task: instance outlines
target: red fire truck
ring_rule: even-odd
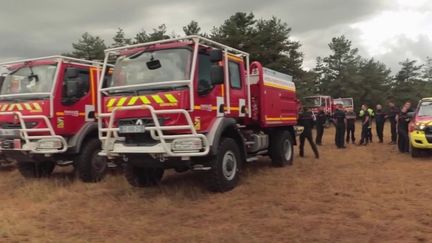
[[[240,170],[244,163],[255,161],[260,155],[270,155],[273,165],[282,166],[291,164],[293,160],[293,149],[298,106],[294,84],[290,76],[265,68],[258,62],[250,63],[249,54],[199,36],[186,37],[115,48],[106,50],[104,70],[112,56],[118,56],[111,81],[100,83],[98,103],[101,112],[98,117],[100,136],[103,146],[100,155],[116,160],[126,161],[125,177],[132,186],[149,186],[159,183],[166,169],[174,168],[178,173],[188,170],[205,171],[205,179],[210,190],[223,192],[234,188],[238,182]]]
[[[328,116],[332,116],[335,110],[337,105],[342,105],[343,109],[345,110],[354,109],[354,105],[353,98],[340,98],[334,99],[330,96],[316,95],[318,96],[309,96],[304,98],[304,106],[307,108],[311,108],[314,113],[317,113],[321,108]]]
[[[100,75],[100,63],[67,57],[59,56],[52,56],[5,63],[0,64],[3,71],[0,87],[0,152],[6,159],[16,161],[18,169],[24,177],[43,177],[51,174],[56,165],[75,165],[82,181],[91,182],[100,180],[104,174],[106,167],[106,160],[96,154],[100,151],[100,141],[98,137],[97,124],[95,120],[95,108],[97,97],[97,85]]]

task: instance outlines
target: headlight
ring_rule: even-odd
[[[426,125],[424,124],[417,123],[415,127],[415,130],[423,131],[426,127]]]
[[[37,148],[40,149],[59,149],[63,147],[62,142],[58,139],[43,139],[39,141],[38,140]]]
[[[202,149],[204,147],[200,138],[186,138],[184,139],[177,139],[173,141],[171,146],[173,151],[198,151]]]

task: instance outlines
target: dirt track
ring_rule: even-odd
[[[430,157],[414,160],[408,155],[400,155],[393,146],[374,143],[367,147],[350,146],[345,150],[337,150],[333,144],[333,129],[327,129],[325,137],[325,146],[320,148],[321,160],[314,160],[310,149],[306,150],[306,158],[295,157],[294,166],[286,168],[271,168],[267,159],[247,166],[242,176],[241,184],[232,192],[221,194],[207,193],[196,175],[189,173],[166,176],[161,187],[149,189],[135,189],[130,187],[121,175],[112,175],[99,184],[84,184],[61,172],[54,174],[53,178],[32,181],[23,179],[16,170],[5,168],[0,173],[0,242],[173,242],[350,242],[432,242],[432,162]]]

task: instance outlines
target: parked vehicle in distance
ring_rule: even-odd
[[[209,190],[222,192],[234,189],[239,179],[239,171],[245,163],[257,160],[259,156],[270,156],[274,165],[279,166],[291,165],[293,158],[293,149],[298,107],[295,86],[290,76],[265,68],[258,62],[250,63],[249,54],[199,36],[187,37],[146,43],[110,49],[106,50],[104,70],[112,56],[118,56],[111,81],[100,84],[98,101],[100,138],[103,145],[101,155],[108,158],[126,162],[125,177],[132,186],[149,186],[159,183],[166,169],[174,168],[178,172],[190,170],[203,172]]]
[[[424,98],[419,101],[416,111],[412,115],[412,119],[409,125],[410,150],[412,157],[419,157],[423,151],[432,149],[432,97],[428,98]]]
[[[340,98],[334,99],[330,96],[322,95],[318,95],[314,96],[303,97],[304,107],[307,108],[311,109],[314,114],[317,114],[321,109],[326,114],[327,118],[327,120],[325,124],[325,127],[329,127],[332,121],[331,117],[332,117],[338,105],[341,105],[345,111],[352,110],[354,110],[354,103],[353,98]]]
[[[16,161],[18,169],[24,177],[33,178],[48,176],[52,173],[56,165],[74,165],[83,181],[92,182],[101,180],[106,170],[106,159],[97,155],[101,146],[98,136],[98,128],[95,118],[95,111],[98,81],[100,77],[101,63],[61,56],[51,56],[4,63],[0,64],[6,72],[0,87],[0,153],[8,159]],[[109,77],[109,73],[105,77]]]

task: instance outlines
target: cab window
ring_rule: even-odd
[[[65,71],[62,94],[63,97],[67,97],[67,83],[71,81],[75,81],[78,85],[78,90],[77,94],[73,97],[76,100],[81,98],[88,94],[90,87],[90,74],[88,69],[67,68]]]
[[[211,80],[211,66],[212,64],[208,55],[204,54],[199,54],[198,61],[198,92],[203,95],[204,94],[211,90],[211,85],[212,87]]]
[[[240,70],[240,66],[238,63],[230,61],[229,64],[229,68],[230,84],[233,89],[241,89],[242,86],[241,81]]]

